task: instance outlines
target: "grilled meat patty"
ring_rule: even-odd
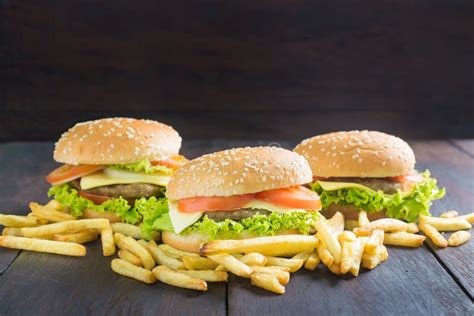
[[[396,193],[398,189],[402,191],[407,188],[406,184],[399,182],[393,181],[383,178],[368,178],[346,177],[333,177],[328,179],[324,181],[341,182],[348,182],[357,183],[365,186],[377,191],[377,190],[381,190],[388,194],[392,194]]]
[[[153,196],[162,196],[162,187],[156,185],[144,183],[135,183],[131,184],[118,184],[114,185],[102,186],[82,191],[92,194],[110,197],[121,197],[128,200],[132,200],[137,199],[143,197],[147,198]],[[80,190],[80,185],[78,181],[73,181],[72,183],[75,188]]]
[[[239,221],[246,218],[251,217],[257,214],[257,213],[265,215],[267,215],[271,213],[270,211],[262,209],[237,209],[239,210],[225,211],[219,211],[205,212],[204,215],[205,215],[210,219],[214,220],[215,221],[223,221],[226,219],[234,220],[235,221]]]

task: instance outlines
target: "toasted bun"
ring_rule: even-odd
[[[350,131],[348,132],[337,132],[316,136],[305,140],[295,147],[294,151],[304,156],[308,161],[312,169],[314,176],[323,177],[375,177],[379,178],[404,175],[414,170],[415,158],[413,151],[407,143],[398,137],[375,131]]]
[[[111,223],[120,222],[121,222],[121,219],[116,215],[112,213],[108,212],[96,212],[89,209],[86,209],[83,214],[83,217],[87,219],[103,218],[108,219]]]
[[[178,153],[181,146],[181,137],[172,127],[156,121],[125,118],[107,118],[77,124],[62,135],[56,144],[54,152],[54,159],[59,162],[76,165],[81,164],[119,164],[137,162],[143,160],[157,160],[166,159]]]
[[[356,220],[358,219],[359,211],[355,206],[349,205],[344,205],[332,204],[327,207],[322,209],[320,212],[325,218],[329,218],[333,216],[337,211],[343,214],[345,219]],[[370,221],[375,220],[387,217],[383,209],[382,211],[370,213],[367,214]]]
[[[161,236],[163,243],[167,244],[171,246],[176,249],[195,253],[199,253],[202,244],[208,240],[200,234],[194,233],[196,234],[189,234],[184,236],[167,231],[163,231]]]
[[[178,170],[169,181],[166,194],[169,199],[175,200],[192,197],[203,196],[228,196],[252,193],[304,184],[312,181],[312,175],[311,170],[306,160],[300,155],[285,149],[273,147],[248,147],[222,151],[202,156],[189,162]]]

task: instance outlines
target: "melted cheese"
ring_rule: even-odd
[[[322,181],[318,181],[318,182],[321,186],[322,189],[326,191],[332,191],[347,188],[355,188],[365,190],[373,190],[361,184],[346,182],[336,182]]]
[[[80,183],[81,189],[85,190],[97,187],[102,186],[117,184],[147,183],[156,185],[165,186],[169,183],[170,176],[160,175],[152,175],[141,173],[106,168],[103,171],[95,173],[82,177]]]
[[[169,212],[170,217],[175,233],[179,233],[199,220],[204,213],[205,212],[199,212],[185,213],[178,211],[178,202],[174,201],[168,200]],[[253,199],[241,208],[258,209],[262,209],[267,210],[273,212],[284,213],[290,211],[305,211],[302,209],[288,208],[259,200]]]
[[[170,219],[174,229],[174,232],[178,234],[183,231],[186,227],[190,226],[199,220],[203,213],[204,212],[197,212],[187,213],[179,212],[178,207],[178,202],[174,201],[168,200],[169,213]]]

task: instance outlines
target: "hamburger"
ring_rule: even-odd
[[[367,212],[370,220],[385,217],[397,218],[411,222],[416,221],[419,215],[429,215],[429,209],[433,200],[442,198],[446,190],[437,188],[437,181],[430,177],[429,171],[419,173],[415,168],[415,156],[413,151],[407,143],[398,137],[375,131],[350,131],[346,132],[337,132],[316,136],[303,141],[293,150],[306,158],[310,165],[314,176],[310,188],[319,194],[322,204],[322,215],[330,216],[338,211],[342,213],[349,219],[357,219],[359,211],[363,210]]]
[[[115,221],[121,221],[134,224],[141,222],[146,214],[154,211],[163,196],[171,175],[187,160],[178,154],[181,146],[181,137],[172,127],[156,121],[127,118],[107,118],[77,124],[64,133],[54,146],[54,161],[64,164],[47,175],[46,180],[52,185],[48,193],[64,207],[68,208],[72,215],[85,218],[102,217]]]
[[[220,239],[239,239],[282,234],[308,234],[312,229],[313,223],[319,216],[318,211],[321,207],[320,199],[316,193],[302,186],[312,180],[311,170],[306,160],[298,154],[285,149],[272,147],[249,147],[226,150],[205,155],[191,161],[177,171],[170,179],[166,193],[169,212],[157,220],[154,228],[162,231],[162,241],[178,249],[194,252],[198,252],[201,245],[206,241]]]

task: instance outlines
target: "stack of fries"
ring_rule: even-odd
[[[460,216],[454,211],[447,212],[438,217],[419,216],[419,225],[388,218],[369,222],[366,212],[360,211],[358,220],[345,220],[341,213],[337,213],[328,220],[322,218],[315,223],[317,232],[314,236],[294,235],[287,235],[253,238],[241,240],[218,240],[203,244],[199,254],[182,251],[165,244],[157,244],[160,238],[159,232],[155,234],[151,240],[145,240],[138,226],[122,223],[111,223],[106,219],[77,219],[58,203],[53,200],[43,206],[37,203],[30,203],[31,213],[25,216],[0,215],[0,225],[5,226],[0,237],[0,246],[11,248],[73,256],[84,256],[87,250],[82,244],[97,240],[100,234],[104,256],[113,256],[118,246],[118,258],[112,259],[111,268],[117,273],[150,284],[158,280],[169,285],[201,291],[207,291],[207,282],[227,282],[229,272],[241,277],[250,279],[251,284],[282,295],[290,279],[290,273],[295,272],[303,267],[313,272],[321,262],[333,273],[339,275],[349,273],[357,277],[361,268],[372,269],[382,262],[388,259],[387,245],[414,247],[422,246],[427,236],[437,247],[458,246],[470,240],[471,234],[465,230],[471,228],[474,221],[474,213]],[[447,239],[440,233],[446,231],[456,231]],[[424,235],[417,234],[421,231]]]

